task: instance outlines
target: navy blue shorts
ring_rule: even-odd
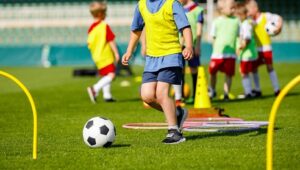
[[[163,68],[158,71],[154,72],[144,72],[143,75],[143,79],[142,83],[157,82],[163,82],[171,84],[180,85],[182,81],[182,68],[180,67],[169,67],[167,68]]]
[[[200,65],[200,58],[198,56],[194,56],[191,60],[188,61],[188,66],[191,67],[199,67]]]

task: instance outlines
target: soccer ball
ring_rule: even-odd
[[[109,120],[105,118],[97,117],[95,117],[91,119],[87,121],[88,122],[84,125],[83,132],[83,139],[86,145],[87,145],[92,148],[103,147],[109,147],[114,142],[116,134],[116,130],[112,122]]]
[[[277,30],[277,23],[275,22],[268,22],[265,27],[266,31],[268,34],[268,35],[273,36],[275,35],[275,31]]]

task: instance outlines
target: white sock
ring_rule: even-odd
[[[175,126],[168,126],[169,131],[170,129],[174,129],[179,131],[179,129],[178,125],[173,125]]]
[[[243,84],[244,91],[246,95],[251,94],[252,89],[251,85],[251,81],[248,75],[246,78],[245,76],[242,80],[242,84]]]
[[[274,90],[276,93],[279,89],[278,79],[276,73],[274,69],[273,71],[269,72],[269,74],[272,84]]]
[[[108,84],[103,87],[103,98],[106,99],[112,99],[111,88],[111,83]]]
[[[173,85],[174,90],[175,94],[175,100],[181,100],[182,98],[182,85]]]
[[[256,92],[257,91],[261,91],[260,82],[258,73],[253,73],[253,79],[255,87]]]
[[[109,76],[105,76],[102,78],[95,84],[94,85],[93,87],[95,91],[97,94],[98,96],[99,91],[106,85],[110,83],[112,80],[113,79]]]

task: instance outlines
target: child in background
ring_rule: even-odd
[[[280,90],[277,75],[273,67],[273,56],[272,52],[271,39],[267,32],[265,27],[268,22],[273,22],[277,23],[277,28],[275,31],[275,35],[278,35],[281,31],[283,22],[282,18],[278,15],[269,13],[270,12],[260,12],[257,2],[254,0],[249,0],[247,3],[248,14],[254,21],[254,30],[257,48],[259,55],[258,61],[257,64],[259,65],[266,64],[267,70],[269,74],[272,84],[274,91],[275,96],[277,96],[280,92]],[[259,87],[255,87],[257,88],[256,89],[252,91],[257,95],[255,96],[262,96],[261,91]],[[259,78],[254,75],[255,81],[259,81]]]
[[[202,28],[204,21],[203,12],[203,8],[199,6],[200,5],[192,0],[180,0],[180,1],[184,6],[185,12],[189,22],[190,23],[193,37],[194,57],[194,58],[189,61],[188,62],[192,77],[193,90],[192,97],[190,98],[186,101],[185,102],[189,104],[193,104],[196,90],[196,87],[198,75],[198,68],[200,65],[201,44]],[[182,101],[183,91],[183,87],[185,83],[184,78],[184,69],[183,72],[183,81],[181,85],[174,85],[175,96],[176,104],[177,106],[181,106],[183,105]],[[184,42],[182,42],[183,47],[184,46]],[[184,64],[185,66],[185,61]]]
[[[236,16],[239,17],[241,23],[240,28],[240,34],[239,41],[237,47],[237,53],[239,57],[240,63],[240,71],[242,78],[242,83],[244,90],[244,95],[239,96],[239,98],[245,99],[255,97],[253,96],[252,95],[252,83],[250,77],[250,73],[251,73],[255,76],[253,77],[258,77],[257,72],[257,67],[256,63],[258,58],[258,54],[256,48],[256,42],[255,42],[251,20],[247,18],[247,11],[246,4],[241,2],[238,2],[236,6]],[[260,89],[259,81],[255,81],[253,82],[257,85],[254,85]]]
[[[93,17],[95,21],[90,27],[88,31],[88,47],[91,53],[93,61],[94,61],[99,71],[98,71],[101,76],[103,76],[97,83],[92,86],[87,88],[90,99],[93,103],[96,103],[96,99],[98,95],[100,90],[103,90],[103,97],[106,102],[112,102],[116,101],[112,98],[111,89],[111,83],[115,76],[115,72],[116,68],[114,62],[117,63],[119,59],[119,55],[118,50],[116,44],[114,40],[115,36],[114,34],[108,25],[104,20],[106,16],[107,6],[104,2],[93,1],[90,5],[90,12]]]
[[[175,101],[169,97],[169,91],[171,84],[181,84],[182,78],[182,57],[188,60],[193,57],[192,35],[189,23],[185,15],[184,10],[180,3],[175,0],[140,0],[135,11],[133,22],[131,28],[131,32],[129,44],[127,50],[122,59],[122,64],[127,65],[130,58],[145,26],[146,53],[145,60],[145,65],[141,90],[141,96],[144,101],[156,110],[164,112],[168,125],[168,133],[166,137],[162,142],[166,144],[176,144],[185,141],[185,139],[180,131],[184,122],[187,117],[187,110],[175,107]],[[179,41],[179,31],[181,31],[186,43],[186,48],[182,51]]]
[[[239,20],[234,16],[235,0],[223,0],[219,2],[219,7],[221,16],[215,19],[212,26],[211,35],[214,39],[213,44],[213,51],[209,67],[210,79],[210,83],[211,85],[210,90],[210,94],[211,98],[215,97],[216,95],[217,71],[218,72],[220,71],[225,73],[226,77],[224,85],[224,100],[229,100],[229,94],[233,77],[235,73],[236,46],[237,39],[239,35]]]

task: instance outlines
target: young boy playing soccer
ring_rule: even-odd
[[[216,97],[216,93],[217,71],[225,72],[226,78],[224,85],[224,100],[229,100],[229,92],[231,87],[232,79],[235,73],[236,46],[236,42],[239,35],[239,20],[232,15],[234,14],[235,2],[234,0],[223,0],[219,2],[220,14],[222,15],[215,19],[212,26],[211,35],[214,39],[213,44],[213,52],[211,57],[211,61],[209,66],[210,80],[211,86],[210,90],[210,94],[211,98]]]
[[[275,35],[278,35],[281,31],[283,22],[281,17],[279,15],[268,13],[270,12],[260,12],[257,2],[254,0],[249,0],[247,3],[248,14],[254,21],[254,30],[257,48],[259,55],[258,61],[257,64],[259,65],[266,64],[267,70],[269,74],[272,84],[274,91],[275,96],[279,95],[280,90],[277,75],[273,67],[273,59],[272,52],[271,39],[267,32],[265,27],[268,22],[276,22],[277,24],[277,28],[275,31]],[[253,91],[257,96],[261,96],[261,91],[259,90],[255,90]],[[257,79],[258,82],[258,77],[254,79]]]
[[[199,6],[200,5],[192,0],[180,0],[180,1],[184,6],[185,12],[191,27],[193,38],[194,55],[193,59],[189,60],[188,63],[191,72],[193,85],[193,96],[186,101],[185,102],[189,104],[193,104],[196,90],[196,87],[198,75],[198,68],[200,65],[200,56],[201,50],[200,46],[202,33],[202,28],[204,21],[203,12],[203,8]],[[177,106],[181,106],[183,105],[182,101],[183,91],[183,87],[185,83],[184,78],[184,72],[183,75],[183,80],[181,85],[174,85],[175,96],[176,104]],[[184,42],[182,42],[182,45],[184,45]],[[185,62],[183,62],[184,64],[185,66]]]
[[[116,101],[112,98],[111,89],[110,91],[112,81],[115,77],[115,70],[116,68],[114,62],[117,63],[119,59],[119,55],[118,50],[116,44],[114,40],[115,36],[114,34],[108,25],[104,20],[106,16],[106,12],[107,8],[106,3],[102,2],[95,1],[90,4],[90,12],[93,17],[95,21],[90,27],[88,31],[88,47],[91,53],[93,61],[94,61],[99,71],[98,71],[101,76],[103,76],[97,83],[92,86],[87,88],[88,93],[90,98],[93,103],[96,103],[96,98],[98,95],[100,90],[103,90],[103,97],[106,102],[112,102]]]
[[[241,23],[240,28],[240,34],[239,41],[237,46],[237,50],[238,58],[240,61],[240,72],[242,76],[242,83],[244,90],[244,95],[239,96],[239,98],[245,99],[254,97],[252,94],[252,85],[250,77],[250,73],[251,73],[255,76],[252,77],[258,77],[257,72],[257,67],[256,63],[258,58],[258,54],[256,48],[256,43],[254,37],[252,24],[250,19],[247,18],[247,11],[246,4],[241,2],[237,2],[236,8],[235,12],[237,17],[239,17]],[[256,88],[256,90],[260,90],[259,79],[258,81],[254,81]]]
[[[145,26],[146,48],[145,65],[141,90],[141,96],[144,101],[152,107],[160,111],[164,112],[168,125],[168,134],[162,142],[166,144],[176,144],[185,141],[185,139],[180,131],[182,127],[183,123],[187,116],[187,110],[179,108],[176,109],[174,100],[169,97],[169,91],[171,84],[181,84],[182,78],[182,57],[188,60],[193,57],[192,35],[189,23],[185,15],[184,10],[180,3],[175,0],[140,0],[135,11],[133,22],[131,28],[131,32],[129,44],[127,50],[122,59],[122,64],[127,65],[134,49],[141,35],[143,29]],[[179,40],[179,31],[181,31],[186,43],[186,47],[182,52]]]

